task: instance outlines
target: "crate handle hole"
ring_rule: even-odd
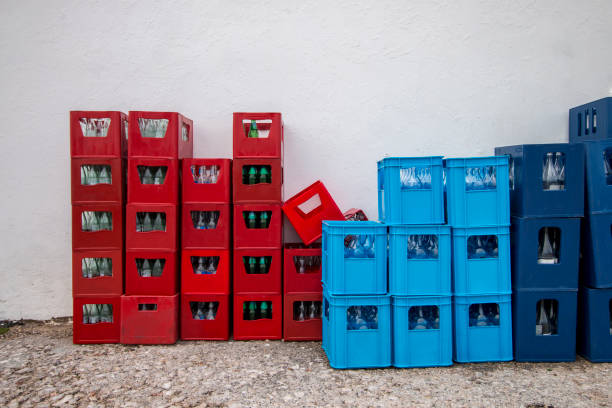
[[[138,304],[138,311],[157,311],[158,305],[153,303],[140,303],[142,304]]]
[[[253,119],[243,119],[242,123],[243,123],[244,136],[247,138],[260,139],[268,139],[272,123],[272,119],[263,119],[259,120]]]
[[[536,319],[535,328],[536,336],[541,336],[554,335],[558,334],[558,301],[555,299],[540,299],[536,305]]]
[[[297,210],[298,209],[302,217],[308,217],[314,215],[318,210],[322,210],[322,204],[319,193],[315,194],[307,200],[297,206]]]

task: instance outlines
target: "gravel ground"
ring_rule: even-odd
[[[355,370],[332,370],[318,342],[295,343],[276,341],[238,342],[181,342],[171,346],[72,345],[72,325],[68,318],[45,322],[27,322],[22,326],[15,326],[0,337],[0,407],[30,406],[149,407],[243,407],[328,406],[387,406],[410,407],[433,406],[502,407],[588,407],[612,405],[612,364],[592,364],[580,357],[575,363],[521,363],[467,364],[444,368]]]

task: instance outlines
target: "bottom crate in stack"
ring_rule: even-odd
[[[171,296],[121,296],[121,325],[120,342],[123,344],[174,344],[178,339],[179,294]]]
[[[73,343],[80,344],[119,343],[120,339],[121,315],[121,296],[90,295],[92,296],[75,296],[73,299]]]
[[[604,289],[596,289],[585,287],[581,287],[579,294],[578,335],[578,353],[592,362],[612,362],[612,288]]]
[[[282,306],[282,295],[279,293],[235,293],[233,304],[234,340],[264,340],[264,339],[277,340],[282,338],[282,323],[283,319]]]
[[[181,296],[181,327],[180,331],[182,340],[229,340],[230,328],[231,307],[230,302],[231,296],[228,294],[182,293]]]
[[[313,292],[311,293],[285,293],[284,300],[283,338],[287,341],[321,341],[321,324],[322,302],[322,296],[321,292]]]

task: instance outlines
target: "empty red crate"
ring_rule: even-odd
[[[247,157],[257,157],[282,158],[283,154],[283,127],[282,118],[280,113],[234,113],[233,118],[233,154],[234,158]],[[252,122],[255,121],[257,128],[257,137],[249,137]]]
[[[282,249],[277,249],[244,248],[234,250],[234,269],[233,286],[234,292],[265,293],[276,293],[281,291],[282,269]]]
[[[129,111],[129,128],[128,157],[163,157],[176,159],[191,158],[193,153],[193,121],[178,113],[174,112],[155,112]]]
[[[181,211],[182,224],[181,243],[183,248],[206,248],[229,249],[231,246],[231,217],[232,213],[230,204],[202,203],[184,203]]]
[[[364,212],[360,209],[352,208],[343,213],[345,220],[350,221],[368,221],[368,219]]]
[[[76,344],[119,343],[120,339],[121,315],[121,296],[75,296],[73,299],[73,342]]]
[[[159,158],[144,158],[139,157],[128,159],[127,182],[128,198],[128,202],[133,203],[163,203],[178,204],[179,194],[179,161],[175,159]]]
[[[282,295],[278,293],[272,294],[235,293],[234,296],[233,312],[234,318],[234,340],[241,340],[281,339],[282,335]],[[266,304],[266,317],[262,319],[262,305],[264,301]],[[248,302],[253,302],[256,306],[252,315]]]
[[[322,279],[321,270],[321,244],[312,244],[308,246],[301,244],[285,244],[284,249],[284,293],[298,292],[322,292],[321,277]]]
[[[183,203],[190,202],[224,203],[231,203],[231,183],[232,159],[208,159],[195,158],[182,160],[182,199]]]
[[[177,250],[177,242],[178,238],[177,227],[177,205],[173,204],[133,203],[126,204],[126,249],[150,249]]]
[[[230,303],[231,295],[222,294],[183,293],[181,296],[181,327],[180,331],[182,340],[228,340],[230,332],[231,305]]]
[[[283,333],[283,339],[290,341],[320,341],[322,336],[322,323],[321,319],[322,303],[322,293],[320,291],[316,293],[286,293],[284,296],[284,310]]]
[[[72,242],[73,250],[86,249],[123,249],[123,208],[121,203],[105,203],[97,204],[89,203],[87,204],[76,204],[72,206]]]
[[[124,160],[120,158],[90,157],[88,158],[73,158],[71,161],[71,196],[73,204],[92,202],[106,202],[123,203],[125,194]]]
[[[70,111],[70,125],[71,157],[88,156],[99,156],[119,158],[127,156],[127,131],[128,117],[124,113],[116,111]]]
[[[182,251],[181,272],[181,290],[184,294],[189,292],[229,294],[230,292],[231,255],[229,249],[222,250],[208,249],[190,249]]]
[[[118,249],[112,250],[91,250],[73,251],[72,258],[72,290],[74,296],[85,295],[119,295],[123,294],[123,259],[122,250]]]
[[[278,248],[282,247],[282,217],[280,204],[234,204],[234,211],[233,226],[234,232],[233,236],[235,248]],[[261,227],[267,224],[266,228]]]
[[[344,216],[321,181],[317,181],[294,196],[285,203],[282,208],[287,217],[306,246],[310,244],[322,237],[322,220],[345,220]]]
[[[233,199],[234,203],[254,202],[271,202],[269,203],[281,202],[283,198],[283,168],[281,159],[253,158],[244,158],[242,159],[234,159],[233,164]]]
[[[120,342],[123,344],[174,344],[178,339],[179,323],[178,319],[179,313],[179,294],[171,296],[121,296],[121,323]]]
[[[152,250],[126,250],[125,281],[125,295],[157,295],[170,296],[178,292],[178,254],[174,251]]]

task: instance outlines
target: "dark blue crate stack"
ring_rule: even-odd
[[[508,157],[452,158],[445,160],[446,182],[446,199],[448,222],[452,228],[452,268],[454,361],[463,362],[512,361],[511,288],[510,279],[509,194]]]
[[[574,361],[575,357],[580,224],[584,211],[584,162],[582,145],[566,144],[536,144],[501,147],[495,149],[496,154],[509,157],[511,220],[511,241],[512,265],[514,354],[516,361]]]

